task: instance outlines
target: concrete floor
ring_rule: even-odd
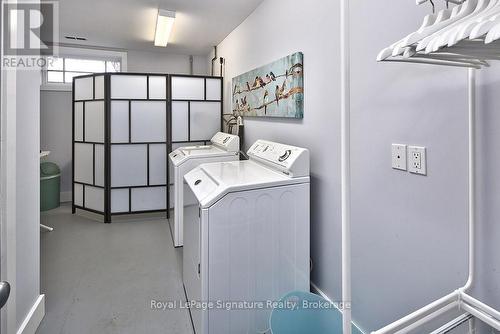
[[[192,329],[189,314],[186,309],[164,310],[151,310],[151,299],[163,301],[185,301],[181,275],[182,249],[174,249],[168,224],[165,219],[155,218],[128,218],[108,225],[79,215],[72,215],[70,205],[65,205],[60,208],[42,214],[41,223],[55,228],[54,232],[41,232],[41,292],[46,294],[46,315],[36,334],[64,334],[153,333],[192,334]]]

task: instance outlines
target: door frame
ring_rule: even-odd
[[[2,23],[0,38],[1,55],[0,68],[0,177],[0,280],[8,281],[11,285],[11,293],[8,301],[0,313],[0,332],[7,334],[16,333],[17,326],[16,309],[16,76],[16,70],[6,70],[3,66],[3,25]],[[3,18],[3,0],[0,0],[0,14]],[[9,0],[9,2],[17,2],[17,0]]]

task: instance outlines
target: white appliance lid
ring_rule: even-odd
[[[226,151],[212,145],[208,145],[206,146],[192,146],[182,147],[178,149],[183,155],[187,156],[196,157],[207,156],[217,154],[222,154],[226,153]]]
[[[212,137],[211,142],[214,146],[216,146],[226,151],[233,152],[239,152],[240,150],[240,141],[238,136],[222,132],[218,132]]]
[[[188,184],[200,203],[201,207],[206,208],[212,205],[228,193],[232,192],[256,189],[309,182],[309,177],[298,177],[292,178],[284,174],[267,167],[262,164],[251,160],[243,161],[223,162],[202,164],[184,176],[185,180]]]
[[[169,156],[174,166],[179,166],[191,159],[198,159],[228,156],[237,154],[237,152],[230,152],[213,145],[209,145],[205,146],[191,146],[181,147],[170,153]]]

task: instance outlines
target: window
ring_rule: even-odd
[[[98,73],[111,72],[127,72],[127,53],[113,50],[81,48],[77,47],[58,46],[58,56],[51,56],[47,58],[47,65],[42,71],[42,81],[41,90],[56,91],[71,91],[72,87],[72,79],[76,76]]]
[[[97,59],[81,58],[70,56],[72,57],[48,57],[47,61],[46,78],[45,82],[48,84],[68,84],[72,83],[73,77],[95,73],[110,72],[121,72],[121,60],[107,60]]]

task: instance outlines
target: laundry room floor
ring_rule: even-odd
[[[192,328],[189,313],[186,309],[160,310],[151,310],[151,301],[184,301],[185,297],[182,281],[182,249],[174,249],[168,223],[159,217],[151,218],[124,218],[109,225],[81,215],[72,215],[70,205],[64,205],[59,208],[41,214],[41,223],[55,228],[53,232],[41,231],[41,291],[46,297],[46,314],[36,334],[99,334],[118,333],[122,334],[153,333],[192,334]]]

